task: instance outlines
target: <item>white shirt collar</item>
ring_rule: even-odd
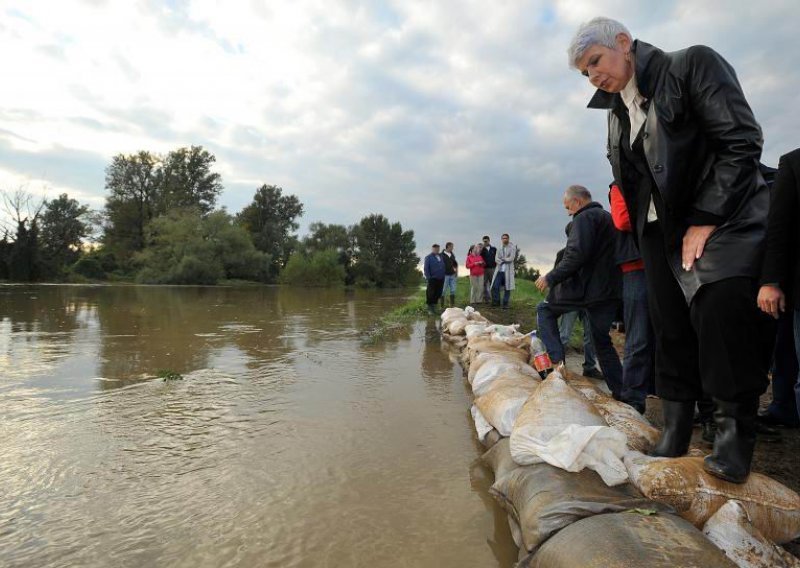
[[[634,74],[620,94],[626,107],[629,108],[635,103],[640,104],[646,99],[639,93],[635,74]]]

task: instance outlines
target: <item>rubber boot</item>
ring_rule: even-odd
[[[427,304],[428,311],[429,315],[436,315],[435,306],[435,304]]]
[[[703,441],[709,444],[713,445],[716,437],[716,430],[717,432],[716,423],[713,420],[701,422],[701,426],[702,432],[701,437]]]
[[[441,309],[444,310],[445,308],[445,301],[444,296],[442,296],[439,301]]]
[[[452,294],[450,296],[450,307],[454,307],[455,305],[455,296],[456,295]]]
[[[714,417],[717,427],[717,431],[712,454],[704,459],[704,468],[706,472],[730,482],[740,484],[745,482],[749,474],[756,438],[756,420],[758,405],[758,398],[743,403],[739,402],[727,402],[715,399],[716,407]]]
[[[666,457],[678,457],[683,455],[687,452],[693,430],[694,401],[673,401],[661,399],[665,426],[660,438],[650,454],[651,456]]]

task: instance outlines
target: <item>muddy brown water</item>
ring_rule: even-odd
[[[469,398],[459,368],[448,359],[433,321],[416,323],[406,335],[372,345],[363,336],[381,314],[404,301],[404,293],[238,288],[102,286],[8,286],[0,286],[0,562],[5,566],[241,566],[388,567],[511,566],[517,556],[504,517],[487,493],[492,474],[475,462],[481,451],[474,438],[468,410]],[[164,368],[184,374],[184,380],[165,381],[152,376]]]

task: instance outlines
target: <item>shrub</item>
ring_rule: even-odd
[[[297,286],[312,287],[327,287],[343,285],[345,278],[345,268],[340,264],[337,251],[332,250],[324,250],[308,256],[298,253],[292,255],[280,276],[280,283]]]

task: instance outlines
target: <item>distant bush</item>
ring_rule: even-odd
[[[344,285],[346,275],[344,266],[339,262],[339,254],[334,250],[324,250],[308,256],[298,253],[292,255],[280,275],[280,283],[305,287],[327,287]]]
[[[82,257],[72,265],[71,270],[74,273],[87,279],[102,280],[106,278],[106,272],[103,268],[101,260],[96,255],[87,255]]]

